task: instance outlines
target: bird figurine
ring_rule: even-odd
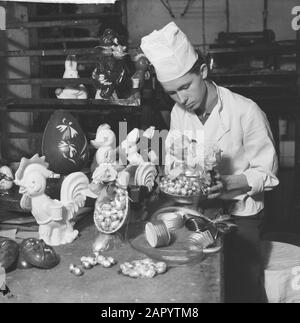
[[[115,134],[111,128],[108,124],[102,124],[97,128],[96,137],[94,140],[91,140],[91,144],[95,149],[96,147],[97,151],[95,155],[95,160],[91,167],[93,172],[97,166],[101,165],[103,163],[115,163],[116,161],[116,138]]]
[[[78,231],[73,229],[71,221],[78,210],[84,206],[86,198],[84,192],[88,187],[89,181],[86,175],[81,172],[72,173],[63,180],[60,193],[60,200],[51,199],[45,192],[47,179],[53,177],[53,173],[48,169],[49,164],[45,160],[45,156],[41,157],[37,154],[30,159],[22,158],[18,169],[15,175],[15,184],[21,187],[19,191],[23,195],[20,203],[22,208],[31,212],[39,225],[39,239],[42,239],[47,245],[54,246],[70,243],[78,236]]]

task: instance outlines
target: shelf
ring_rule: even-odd
[[[55,43],[56,44],[60,42],[95,42],[99,43],[99,38],[95,37],[66,37],[64,38],[49,38],[39,39],[38,42],[42,44],[51,44]]]
[[[114,111],[125,112],[132,112],[140,110],[141,105],[140,98],[140,94],[137,92],[127,99],[120,99],[116,101],[110,100],[88,99],[19,99],[15,99],[13,98],[0,100],[0,110],[9,112],[22,111],[36,111],[34,112],[52,111],[58,109],[72,110],[80,112],[97,112],[106,110],[108,112]]]
[[[279,89],[291,89],[292,85],[288,84],[278,84],[256,83],[250,84],[252,83],[246,84],[241,84],[243,83],[235,84],[228,84],[222,83],[221,86],[231,89],[238,88],[267,88],[272,89],[270,88]],[[296,87],[294,84],[295,89],[296,91]]]
[[[297,75],[296,71],[290,71],[292,72],[284,71],[272,71],[268,72],[258,71],[254,71],[246,73],[248,72],[242,73],[244,72],[238,73],[240,72],[235,73],[229,72],[230,73],[224,72],[223,73],[217,72],[216,73],[212,72],[210,73],[211,77],[219,77],[217,78],[224,77],[278,77],[276,76],[283,77],[281,76],[288,77],[296,77]]]
[[[21,79],[0,79],[0,85],[3,84],[10,85],[14,84],[15,85],[38,85],[42,87],[51,87],[64,86],[68,86],[84,84],[93,84],[93,80],[90,78],[78,78],[74,79],[54,78],[37,78],[23,79],[19,78]]]
[[[80,19],[81,20],[67,20],[45,21],[23,22],[19,22],[7,23],[6,30],[13,29],[24,29],[39,28],[60,27],[65,27],[70,26],[68,27],[85,26],[94,26],[99,24],[99,20],[97,19],[84,20]]]
[[[275,43],[276,44],[260,45],[241,47],[217,48],[212,48],[208,49],[208,54],[237,54],[241,53],[254,54],[273,55],[280,54],[292,53],[296,52],[296,44],[279,45]]]
[[[9,138],[17,138],[21,139],[26,138],[41,138],[43,135],[43,133],[35,133],[31,132],[17,133],[10,132],[8,133],[7,133],[6,137]],[[1,133],[0,136],[1,138]]]
[[[119,12],[114,12],[108,13],[110,12],[106,13],[91,13],[71,14],[56,14],[35,16],[34,19],[29,19],[30,22],[32,22],[58,20],[65,20],[69,19],[76,20],[80,19],[81,20],[86,19],[90,19],[95,18],[93,19],[99,18],[97,19],[108,18],[120,17],[123,15]]]
[[[95,54],[99,54],[99,49],[93,48],[85,48],[83,49],[52,49],[54,50],[49,49],[41,50],[42,49],[32,50],[27,50],[5,51],[0,51],[0,57],[11,57],[38,56],[44,57],[45,56],[57,56],[76,55]]]
[[[40,65],[43,66],[63,66],[64,68],[65,61],[66,60],[41,60]],[[77,59],[77,63],[80,64],[95,64],[99,62],[98,60],[94,59]]]
[[[6,113],[13,112],[31,112],[29,113],[38,112],[53,112],[59,109],[68,111],[69,112],[89,114],[98,114],[105,115],[118,114],[122,113],[123,114],[127,114],[142,115],[142,111],[139,110],[135,107],[131,107],[125,106],[121,107],[116,105],[111,105],[108,109],[108,106],[104,107],[98,106],[95,105],[91,107],[90,105],[74,106],[65,105],[61,106],[45,106],[45,107],[29,105],[14,105],[7,107]]]

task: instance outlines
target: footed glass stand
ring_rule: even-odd
[[[97,230],[97,233],[96,238],[93,244],[93,252],[98,252],[109,251],[114,249],[118,249],[122,246],[128,242],[128,228],[130,220],[130,215],[129,215],[126,220],[122,227],[116,232],[110,234],[101,232]]]

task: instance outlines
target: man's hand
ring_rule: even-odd
[[[220,174],[217,174],[215,177],[216,184],[209,188],[208,191],[208,199],[215,199],[220,197],[226,190],[226,188],[225,183]]]
[[[209,187],[208,195],[208,199],[213,199],[221,197],[222,194],[226,192],[233,191],[239,191],[244,194],[251,190],[251,188],[248,183],[247,180],[246,176],[242,174],[240,175],[222,175],[217,174],[215,178],[216,180],[216,185],[215,185],[210,188]]]

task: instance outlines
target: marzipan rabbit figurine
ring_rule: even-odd
[[[79,86],[67,86],[63,89],[60,88],[56,89],[55,93],[58,99],[87,99],[87,92],[86,87],[82,84],[77,85]],[[65,63],[65,71],[63,77],[64,79],[71,78],[79,78],[78,72],[77,69],[77,63],[76,56],[74,55],[69,55],[66,60]]]

